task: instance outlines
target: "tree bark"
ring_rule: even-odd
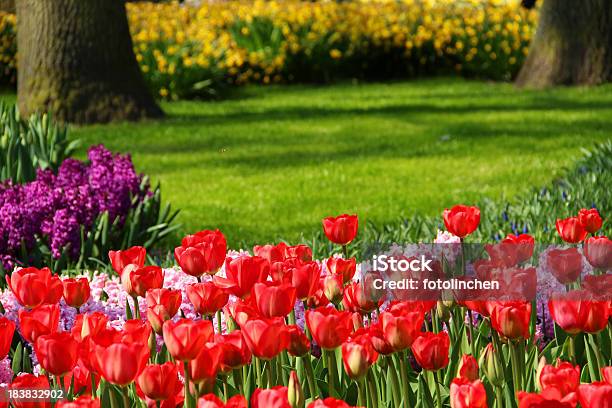
[[[2,11],[10,13],[15,13],[15,0],[0,0],[0,11]]]
[[[595,85],[612,80],[612,0],[544,0],[540,10],[539,23],[527,59],[515,81],[518,86],[541,88],[557,85]]]
[[[22,113],[27,114],[37,111],[51,111],[57,120],[78,123],[92,123],[160,117],[163,113],[147,89],[135,57],[123,0],[17,0],[17,31],[19,56],[18,71],[18,104]]]

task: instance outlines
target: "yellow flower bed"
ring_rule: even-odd
[[[127,5],[136,56],[152,89],[163,98],[177,98],[214,92],[224,84],[266,83],[300,81],[321,82],[339,78],[381,79],[454,72],[464,75],[508,80],[516,73],[525,56],[536,22],[536,11],[522,10],[518,0],[414,0],[393,1],[379,0],[337,2],[333,1],[231,1],[205,3],[198,7],[181,5],[175,2],[158,4],[148,3],[132,3]],[[2,26],[10,25],[12,16],[0,16]]]

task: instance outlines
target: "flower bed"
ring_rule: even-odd
[[[214,93],[225,84],[268,83],[301,81],[324,82],[341,78],[380,79],[398,78],[454,72],[464,75],[508,80],[516,74],[524,59],[535,25],[537,12],[523,10],[517,2],[496,0],[458,1],[454,0],[434,1],[408,0],[403,2],[387,1],[310,2],[300,1],[240,1],[204,2],[198,7],[180,5],[176,2],[159,4],[138,2],[128,5],[128,14],[137,58],[146,79],[155,93],[164,98],[179,98]],[[15,49],[14,16],[0,13],[0,55],[5,77],[14,78],[15,64]]]
[[[47,269],[16,269],[8,280],[10,288],[1,294],[0,343],[0,374],[16,407],[26,401],[16,390],[37,388],[58,390],[75,403],[61,402],[55,406],[247,407],[247,399],[252,407],[324,407],[441,406],[462,407],[546,406],[600,408],[612,400],[611,341],[612,241],[597,234],[604,222],[596,209],[583,209],[575,216],[557,220],[556,228],[565,245],[539,253],[531,235],[508,235],[501,243],[484,246],[485,256],[476,260],[468,241],[480,225],[480,209],[468,206],[457,206],[443,212],[444,231],[437,235],[438,245],[445,245],[444,266],[454,273],[457,264],[467,280],[484,275],[512,277],[501,298],[482,300],[478,296],[397,301],[391,292],[368,292],[369,271],[347,255],[359,229],[357,216],[345,215],[323,219],[324,234],[337,250],[331,258],[313,262],[309,246],[284,244],[255,246],[252,253],[229,251],[220,231],[203,231],[185,237],[174,253],[178,266],[167,268],[146,264],[146,250],[140,246],[108,253],[113,272],[75,278],[61,278]],[[557,292],[544,302],[555,327],[549,336],[543,335],[537,299],[528,300],[526,282],[535,277],[544,268],[557,282]],[[410,260],[405,250],[395,246],[390,251]]]

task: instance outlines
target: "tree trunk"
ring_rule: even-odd
[[[21,112],[27,114],[37,111],[51,111],[58,120],[77,123],[93,123],[120,120],[136,120],[149,117],[161,117],[163,113],[152,97],[143,79],[135,57],[126,14],[124,0],[17,0],[17,30],[19,57],[18,68],[18,102]]]
[[[0,0],[0,11],[2,11],[10,13],[15,13],[15,0]]]
[[[527,59],[516,80],[518,86],[542,88],[557,85],[595,85],[612,80],[612,0],[545,0],[541,6],[539,23]]]

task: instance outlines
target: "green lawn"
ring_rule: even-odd
[[[186,101],[163,104],[168,117],[162,121],[73,128],[72,135],[83,140],[85,146],[99,142],[116,151],[131,152],[138,170],[161,182],[165,198],[181,210],[180,220],[186,231],[219,227],[231,241],[263,242],[279,238],[297,239],[301,233],[307,235],[320,228],[321,217],[344,212],[358,213],[362,219],[382,223],[394,222],[398,216],[415,213],[438,214],[446,206],[461,202],[469,203],[483,196],[495,197],[508,196],[549,181],[581,153],[579,149],[610,138],[612,126],[612,86],[588,89],[559,89],[551,91],[519,91],[511,85],[459,80],[437,79],[411,82],[358,85],[263,87],[246,88],[229,100],[213,102]]]

